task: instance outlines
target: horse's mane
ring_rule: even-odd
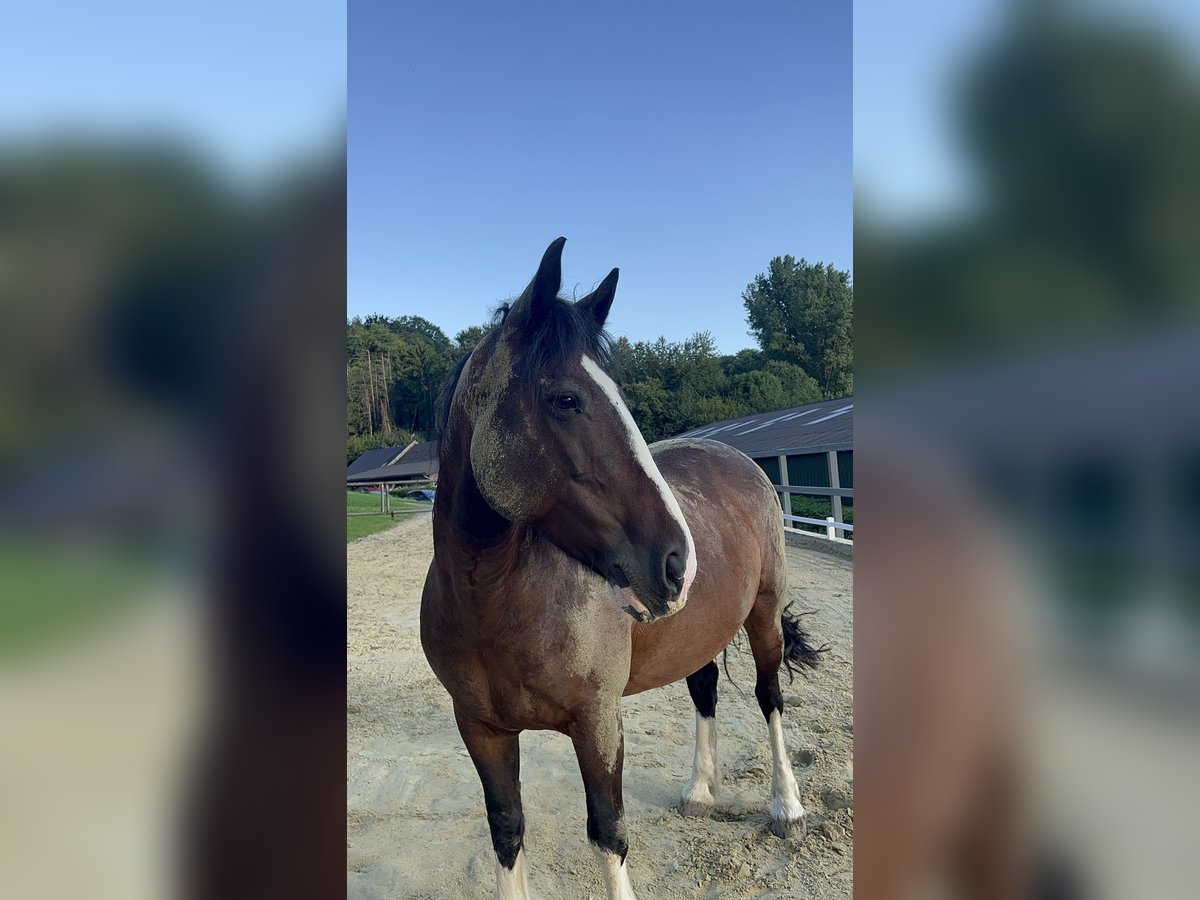
[[[560,369],[586,353],[605,371],[609,372],[612,365],[611,338],[590,314],[581,311],[573,302],[557,296],[542,313],[540,319],[534,328],[525,332],[522,351],[516,362],[516,373],[527,390],[536,390],[538,379],[543,371]],[[472,349],[464,355],[452,370],[438,397],[435,417],[438,441],[445,435],[454,393]],[[513,307],[508,303],[500,305],[493,316],[492,329],[504,324]],[[479,345],[491,334],[490,329],[480,340]]]

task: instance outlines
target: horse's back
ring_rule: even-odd
[[[697,556],[697,575],[690,589],[687,605],[678,614],[648,625],[635,624],[630,680],[626,695],[681,679],[714,658],[726,646],[743,623],[761,592],[785,596],[786,564],[784,556],[782,522],[777,494],[762,469],[738,450],[720,442],[703,440],[668,440],[649,446],[658,468],[677,499],[693,537]]]

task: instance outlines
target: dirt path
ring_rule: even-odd
[[[802,840],[782,841],[769,834],[770,757],[765,725],[753,696],[753,666],[748,649],[729,652],[729,670],[742,694],[722,674],[717,715],[724,782],[711,820],[683,819],[675,809],[692,765],[695,714],[683,682],[623,700],[626,745],[624,787],[632,880],[642,898],[842,898],[851,896],[852,846],[852,582],[850,561],[789,547],[790,594],[798,610],[813,610],[804,623],[816,640],[831,644],[820,670],[784,686],[785,732],[810,827]],[[390,530],[348,544],[348,885],[350,898],[487,898],[494,892],[494,863],[478,779],[455,727],[449,698],[429,669],[419,644],[419,600],[432,549],[430,517],[423,514]],[[586,842],[583,791],[569,739],[555,733],[525,732],[522,736],[522,777],[531,891],[540,898],[604,897],[603,885]]]

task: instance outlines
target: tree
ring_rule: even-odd
[[[801,368],[791,363],[778,360],[768,360],[762,370],[777,378],[781,385],[784,402],[780,405],[785,407],[802,405],[819,401],[822,397],[821,389],[815,379]]]
[[[473,350],[492,327],[488,325],[479,326],[473,325],[457,333],[455,337],[455,355],[460,358]]]
[[[1015,3],[1006,24],[957,77],[951,123],[973,179],[970,204],[963,209],[899,228],[871,220],[870,208],[855,210],[855,250],[858,279],[867,279],[869,303],[860,338],[864,360],[881,371],[1009,353],[1016,347],[1078,341],[1085,335],[1174,326],[1177,316],[1194,313],[1200,304],[1200,260],[1195,241],[1200,182],[1195,161],[1200,152],[1200,85],[1194,62],[1172,36],[1071,3]]]
[[[762,369],[767,361],[765,355],[760,349],[746,348],[731,356],[725,356],[721,358],[722,369],[728,377]]]
[[[853,293],[848,272],[835,269],[832,265],[796,260],[788,255],[772,259],[766,274],[759,274],[742,294],[750,327],[763,352],[770,358],[795,364],[814,377],[824,397],[844,396],[853,390]]]
[[[372,315],[362,319],[355,318],[347,324],[347,422],[349,435],[373,435],[380,432],[386,445],[398,430],[411,431],[431,438],[434,428],[434,407],[438,393],[458,355],[456,347],[435,324],[417,316],[391,317]]]
[[[681,342],[669,342],[663,337],[654,342],[631,342],[621,337],[613,346],[614,363],[630,403],[631,412],[643,435],[650,441],[672,436],[719,418],[725,413],[738,416],[737,405],[723,398],[728,385],[712,335],[702,331]]]
[[[678,432],[676,425],[678,421],[678,405],[659,379],[650,378],[625,386],[625,392],[632,415],[646,441],[651,442],[669,437]]]
[[[762,371],[744,373],[734,376],[731,380],[731,394],[738,404],[742,415],[778,409],[786,406],[782,384],[775,375]]]
[[[633,418],[648,442],[668,438],[718,420],[811,402],[822,396],[816,381],[795,363],[771,358],[760,350],[746,349],[733,356],[719,356],[712,335],[702,331],[678,343],[665,340],[631,342],[622,336],[612,343],[615,377],[625,392]],[[453,364],[477,345],[493,326],[489,324],[465,328],[451,342],[437,326],[421,318],[374,315],[347,322],[347,458],[354,458],[365,449],[406,443],[409,432],[428,439],[434,432],[434,402]]]

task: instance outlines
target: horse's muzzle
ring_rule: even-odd
[[[686,602],[686,596],[682,594],[683,580],[681,573],[677,578],[671,569],[676,568],[682,573],[684,563],[680,559],[677,564],[669,561],[656,568],[656,574],[663,573],[655,586],[658,590],[639,589],[639,585],[630,579],[625,569],[619,563],[610,566],[607,578],[613,602],[637,621],[646,623],[670,616],[682,609]]]

